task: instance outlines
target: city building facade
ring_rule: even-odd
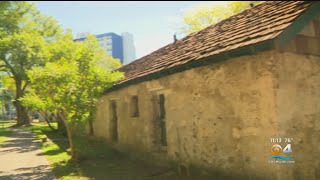
[[[125,33],[122,33],[122,37],[123,51],[123,57],[124,63],[122,64],[128,64],[136,59],[135,48],[134,44],[133,35],[127,32],[123,32]]]
[[[111,33],[107,33],[96,35],[96,37],[100,45],[105,51],[106,53],[114,58],[115,58],[119,59],[122,64],[127,64],[135,60],[135,49],[133,39],[133,35],[129,33],[126,32],[121,34],[123,35],[121,36],[115,33],[109,32]],[[74,40],[75,41],[82,41],[86,39],[86,37],[82,37]],[[87,33],[86,33],[81,36],[83,36],[87,35]]]

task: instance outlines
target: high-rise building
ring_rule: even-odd
[[[107,33],[96,35],[95,35],[100,45],[104,49],[107,54],[112,56],[114,58],[120,59],[121,64],[127,64],[135,60],[135,47],[133,42],[133,38],[132,34],[125,32],[127,33],[122,33],[122,36],[118,35],[114,33],[110,32],[111,33]],[[73,40],[75,41],[82,41],[86,39],[86,37],[83,37],[79,38]],[[89,33],[82,33],[82,36],[85,36]]]
[[[123,55],[124,63],[122,64],[128,64],[136,59],[135,48],[133,39],[133,35],[127,32],[123,32],[125,33],[122,33],[123,51]]]

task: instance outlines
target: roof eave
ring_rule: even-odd
[[[275,44],[277,48],[282,48],[284,47],[307,25],[316,17],[319,15],[320,15],[320,2],[316,2],[316,3],[312,5],[303,13],[291,24],[282,32],[279,34],[275,40]]]
[[[255,54],[255,53],[272,49],[274,44],[274,43],[273,39],[269,40],[250,45],[239,48],[225,52],[206,57],[205,58],[193,61],[177,66],[171,67],[173,68],[166,69],[150,74],[127,81],[120,84],[115,85],[112,87],[106,90],[105,93],[108,93],[128,86],[131,85],[137,84],[145,81],[149,81],[180,72],[194,68],[222,62],[236,57]]]
[[[249,45],[236,49],[214,55],[210,56],[184,64],[167,69],[162,70],[151,74],[133,79],[113,86],[104,92],[107,93],[126,87],[130,85],[137,84],[142,82],[156,79],[179,72],[185,71],[193,68],[221,62],[237,57],[245,55],[250,55],[254,54],[258,52],[269,50],[276,48],[283,48],[309,23],[318,15],[320,14],[320,1],[314,4],[303,13],[288,27],[281,33],[276,37],[272,39]]]

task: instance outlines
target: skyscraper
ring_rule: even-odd
[[[108,55],[110,55],[114,58],[120,59],[121,64],[127,64],[135,60],[135,47],[133,42],[133,38],[132,34],[126,32],[121,34],[123,35],[121,36],[114,33],[110,32],[111,33],[107,33],[96,35],[95,35],[100,45],[105,51]],[[86,39],[86,37],[83,37],[79,38],[73,40],[75,41],[82,41]],[[82,33],[82,36],[85,36],[89,33]]]
[[[135,48],[133,39],[133,35],[127,32],[123,32],[125,33],[122,33],[123,55],[124,63],[122,64],[128,64],[136,59]]]

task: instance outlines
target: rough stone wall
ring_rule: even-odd
[[[240,174],[254,178],[261,177],[273,177],[272,173],[267,173],[274,169],[266,163],[270,154],[269,138],[276,135],[275,113],[275,99],[273,90],[275,51],[270,51],[251,56],[244,56],[220,63],[193,69],[154,80],[141,83],[109,93],[103,97],[98,105],[97,119],[95,123],[95,135],[110,139],[109,128],[109,99],[116,99],[118,110],[118,122],[119,140],[118,144],[122,144],[139,151],[151,152],[156,153],[153,142],[154,130],[152,122],[154,118],[152,104],[152,95],[161,93],[165,95],[167,138],[167,154],[162,155],[186,165],[191,164],[213,169],[222,176],[227,174],[236,176]],[[130,99],[132,95],[138,95],[140,116],[136,118],[129,117]]]
[[[280,50],[281,54],[277,58],[275,75],[276,79],[275,84],[276,114],[278,125],[278,137],[289,137],[293,138],[292,147],[293,151],[292,155],[295,160],[295,164],[278,166],[280,172],[278,176],[279,179],[320,179],[320,162],[319,158],[320,148],[320,64],[320,17],[318,17],[302,30],[296,38],[290,42],[288,47],[283,50]],[[287,144],[282,142],[283,147]]]
[[[109,99],[115,99],[117,103],[119,140],[114,146],[122,146],[134,151],[167,157],[187,166],[192,165],[211,169],[222,179],[229,179],[233,177],[247,179],[320,179],[320,161],[316,159],[319,153],[320,129],[320,74],[319,41],[320,28],[318,18],[302,31],[285,49],[263,52],[250,56],[244,56],[228,60],[223,62],[189,70],[154,80],[144,82],[111,92],[102,97],[98,104],[97,118],[94,125],[96,135],[110,140],[110,116]],[[168,145],[165,153],[158,151],[154,144],[154,113],[152,97],[157,94],[164,94],[165,98],[167,137]],[[273,164],[267,163],[271,156],[270,149],[272,144],[269,139],[273,137],[290,137],[294,138],[292,145],[295,164]],[[132,95],[138,95],[140,117],[130,117],[130,100]]]

